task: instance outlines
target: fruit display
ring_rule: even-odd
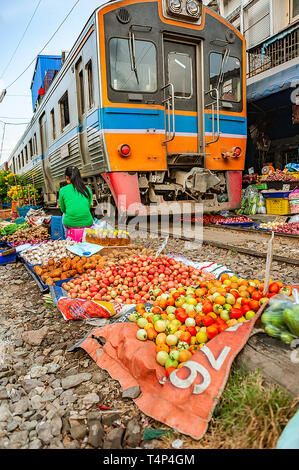
[[[10,224],[15,226],[9,234],[2,236],[2,240],[10,243],[13,242],[20,242],[25,243],[29,240],[45,240],[50,238],[47,228],[40,226],[30,226],[26,223],[27,224],[16,225],[18,224]],[[4,228],[7,230],[10,226]]]
[[[217,224],[215,225],[222,224],[238,224],[249,223],[253,223],[253,220],[245,216],[231,217],[226,217],[215,215],[204,215],[203,218],[204,223],[209,224]]]
[[[25,261],[33,265],[41,264],[46,265],[51,259],[55,262],[59,261],[60,259],[69,257],[73,258],[75,256],[68,251],[66,247],[76,244],[76,242],[69,240],[51,240],[46,243],[42,243],[42,244],[27,251],[21,255]],[[39,227],[35,227],[36,229]]]
[[[299,338],[299,304],[292,302],[291,299],[276,297],[275,295],[269,305],[263,314],[261,320],[266,333],[271,337],[278,338],[285,343],[289,345],[294,339]]]
[[[68,291],[68,296],[72,298],[91,299],[102,301],[107,301],[114,300],[121,303],[128,304],[135,304],[141,302],[153,301],[160,292],[165,292],[173,288],[177,288],[180,286],[188,287],[192,285],[197,285],[201,282],[208,279],[214,279],[213,275],[201,273],[192,267],[183,264],[165,256],[160,255],[156,260],[154,256],[139,255],[134,255],[132,258],[122,259],[117,263],[111,261],[104,267],[97,267],[73,281],[63,284],[63,288]]]
[[[151,340],[156,343],[156,359],[159,364],[165,367],[167,376],[174,370],[183,366],[186,361],[210,340],[228,328],[242,322],[253,319],[262,304],[279,292],[291,295],[293,290],[279,282],[271,282],[267,296],[263,296],[264,284],[257,280],[250,280],[240,279],[235,276],[230,277],[224,273],[219,280],[202,281],[197,289],[190,286],[186,288],[182,287],[171,289],[168,293],[156,291],[156,299],[149,313],[142,303],[136,304],[136,312],[130,315],[129,320],[136,323],[139,328],[136,335],[137,339],[144,341]]]
[[[270,222],[266,223],[262,223],[257,227],[265,230],[269,230],[281,233],[292,234],[299,235],[299,223],[291,223],[273,222]]]
[[[264,175],[260,177],[260,181],[267,181],[265,182],[274,181],[281,181],[285,182],[298,181],[297,178],[293,177],[287,170],[281,170],[277,169],[275,172],[270,175]]]
[[[33,268],[36,274],[41,277],[41,280],[47,285],[53,285],[57,281],[64,280],[80,276],[82,274],[96,267],[103,267],[105,263],[106,259],[99,255],[94,255],[88,258],[85,256],[81,257],[77,256],[73,258],[69,257],[70,256],[61,259],[55,262],[54,259],[50,259],[47,265],[36,266]]]

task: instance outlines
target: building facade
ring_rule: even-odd
[[[252,141],[248,152],[247,167],[254,166],[257,171],[265,163],[271,162],[278,168],[283,168],[286,163],[298,163],[299,129],[299,6],[299,0],[206,0],[207,6],[216,10],[236,27],[244,36],[246,40],[247,58],[247,92],[249,135]]]

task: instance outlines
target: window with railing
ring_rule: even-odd
[[[266,46],[262,45],[256,47],[248,51],[248,71],[247,76],[248,78],[275,67],[298,57],[299,53],[299,25],[296,30],[291,31],[283,37],[276,40],[270,43]]]

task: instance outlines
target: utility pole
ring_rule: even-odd
[[[0,163],[1,165],[2,157],[3,147],[4,139],[5,135],[6,123],[3,123],[3,132],[2,137],[1,150]]]

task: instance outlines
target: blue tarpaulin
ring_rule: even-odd
[[[273,75],[270,75],[263,79],[255,82],[247,86],[247,100],[248,102],[257,100],[268,96],[272,94],[280,92],[289,88],[294,87],[299,86],[299,62],[297,65],[287,68]]]

